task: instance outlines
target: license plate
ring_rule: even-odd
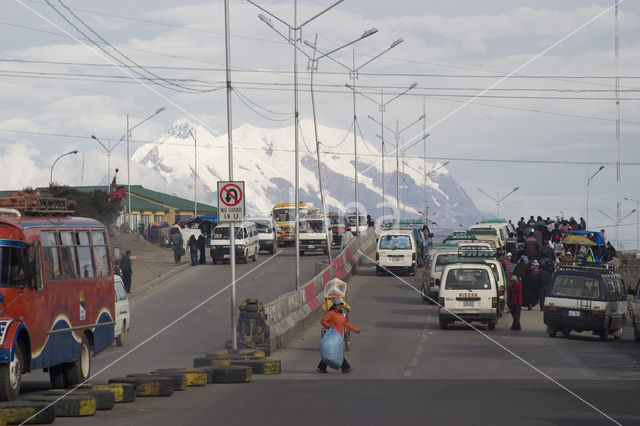
[[[568,316],[576,317],[580,317],[580,311],[570,310],[568,312]]]
[[[310,249],[314,249],[316,247],[313,245],[308,245],[309,250]]]
[[[394,262],[400,262],[402,261],[402,257],[393,257],[390,259]]]
[[[474,307],[474,301],[463,301],[463,307]]]
[[[229,254],[225,254],[224,257],[226,259],[230,258],[230,255]]]

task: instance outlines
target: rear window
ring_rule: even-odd
[[[436,262],[434,270],[437,272],[442,272],[444,269],[449,259],[454,258],[452,257],[457,257],[457,254],[441,254],[436,256]]]
[[[489,289],[491,286],[490,278],[487,270],[483,269],[450,269],[446,277],[445,286],[446,289],[465,289],[469,290],[480,289]]]
[[[222,240],[226,240],[230,239],[229,227],[216,227],[213,232],[213,239]],[[241,239],[246,238],[246,229],[243,234],[243,228],[237,227],[235,229],[235,239]]]
[[[403,250],[412,249],[411,238],[407,235],[385,235],[381,237],[379,247],[380,249],[393,250]]]
[[[600,296],[599,283],[597,278],[592,277],[568,275],[558,275],[555,279],[551,294],[552,296],[588,299],[598,299]]]

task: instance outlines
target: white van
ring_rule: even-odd
[[[259,250],[269,252],[271,255],[276,253],[278,244],[275,220],[270,216],[262,216],[256,217],[247,218],[247,221],[253,222],[257,226],[259,241]]]
[[[235,225],[235,252],[236,262],[248,263],[249,258],[256,262],[259,248],[259,239],[257,227],[253,222],[243,222]],[[210,249],[210,253],[214,265],[219,261],[230,261],[230,244],[229,223],[221,223],[216,226],[213,231]]]
[[[494,330],[499,316],[499,299],[498,288],[493,270],[490,265],[481,260],[477,260],[473,262],[455,263],[446,266],[439,281],[439,324],[442,329],[446,329],[447,325],[456,321],[476,322],[487,324],[489,330]]]
[[[363,214],[358,213],[357,217],[355,213],[348,213],[346,216],[346,220],[349,226],[351,232],[356,235],[356,231],[362,232],[366,232],[368,228],[367,217]],[[359,218],[356,222],[356,217]],[[358,226],[355,225],[357,221]]]
[[[300,220],[299,225],[299,251],[300,255],[310,252],[315,252],[320,251],[327,255],[332,243],[332,232],[328,233],[330,239],[327,243],[327,224],[323,217],[308,217]]]
[[[381,275],[387,271],[395,273],[405,273],[411,275],[416,275],[417,250],[413,230],[391,229],[382,231],[376,246],[376,274]]]
[[[429,250],[422,269],[422,277],[421,296],[424,302],[431,303],[435,303],[439,293],[439,286],[436,286],[436,281],[440,279],[445,266],[449,263],[448,260],[458,256],[458,244],[438,244],[430,250]]]

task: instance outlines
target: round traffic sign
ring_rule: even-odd
[[[243,195],[242,191],[238,185],[230,183],[223,186],[220,192],[219,197],[220,201],[225,205],[229,207],[233,207],[239,204],[242,200]]]

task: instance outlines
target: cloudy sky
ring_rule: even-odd
[[[379,103],[389,101],[384,114],[385,126],[404,130],[427,111],[427,158],[451,161],[447,168],[481,209],[495,214],[497,204],[477,187],[497,199],[520,187],[500,204],[500,216],[512,218],[529,215],[586,217],[587,181],[603,164],[605,168],[589,182],[589,218],[593,227],[606,227],[613,236],[615,222],[598,211],[616,218],[617,170],[615,83],[616,68],[614,0],[511,1],[346,0],[302,28],[302,40],[314,41],[321,51],[332,50],[359,37],[365,30],[376,27],[380,32],[332,55],[343,67],[328,58],[320,59],[315,77],[318,119],[323,125],[348,130],[354,116],[347,68],[360,67],[401,37],[405,41],[359,69],[355,83],[359,91]],[[104,184],[107,180],[107,151],[89,136],[94,133],[111,152],[111,166],[126,169],[126,144],[117,142],[126,132],[127,113],[132,127],[164,105],[167,109],[132,131],[131,153],[182,117],[198,121],[214,134],[226,134],[225,54],[224,49],[224,9],[222,1],[114,0],[107,2],[71,0],[4,0],[0,20],[0,162],[3,190],[47,184],[56,157],[77,148],[80,153],[60,159],[55,167],[53,181],[69,185]],[[246,122],[260,127],[283,127],[293,124],[293,49],[281,36],[257,17],[264,12],[246,1],[230,0],[231,48],[234,128]],[[637,206],[623,197],[639,200],[640,50],[640,4],[627,0],[619,4],[620,51],[619,70],[620,104],[621,218]],[[368,117],[381,118],[377,103],[357,95],[358,131],[374,145],[381,127]],[[300,117],[311,117],[308,60],[299,53]],[[406,155],[423,156],[421,121],[401,132],[401,143],[410,146]],[[293,0],[255,2],[291,26],[294,20]],[[326,0],[299,1],[296,9],[300,24],[334,3]],[[636,246],[636,214],[622,221],[621,238],[626,247]],[[132,182],[152,187],[150,177],[133,167]],[[273,28],[288,37],[288,27],[272,17]],[[416,81],[419,86],[399,98],[392,99]],[[385,140],[393,141],[393,136],[385,130]]]

